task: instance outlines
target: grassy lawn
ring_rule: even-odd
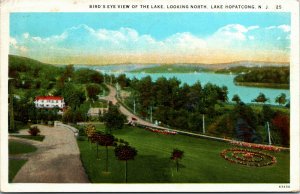
[[[35,146],[28,144],[10,140],[9,143],[9,154],[12,155],[17,154],[21,154],[33,152],[37,150],[37,149]],[[27,162],[27,160],[21,159],[9,159],[9,182],[12,182],[13,179],[22,166]]]
[[[38,141],[43,141],[44,140],[45,136],[41,135],[36,136],[26,135],[12,135],[15,137],[28,139]]]
[[[16,141],[9,141],[9,154],[20,154],[32,152],[36,151],[38,149],[34,146],[29,144],[23,143]]]
[[[128,162],[128,182],[135,183],[289,183],[289,152],[281,152],[277,153],[271,152],[266,153],[273,155],[277,158],[277,163],[272,166],[264,167],[249,167],[237,164],[233,164],[227,161],[220,156],[220,152],[225,149],[233,147],[227,143],[220,142],[203,139],[180,135],[164,135],[151,132],[138,128],[126,126],[124,129],[113,132],[116,137],[123,139],[138,150],[138,154],[134,160]],[[98,183],[108,183],[106,182],[120,183],[124,182],[124,176],[125,166],[124,162],[116,160],[112,146],[109,150],[109,169],[110,173],[103,173],[105,168],[105,147],[99,147],[99,152],[100,160],[96,160],[96,146],[92,145],[86,140],[84,141],[78,141],[82,161],[91,182]],[[176,164],[170,160],[171,151],[176,148],[184,151],[184,156],[180,164],[179,172],[176,172]],[[97,125],[97,130],[104,130],[104,125]]]
[[[9,182],[12,182],[13,179],[22,166],[27,162],[27,160],[17,159],[10,159],[9,162]]]

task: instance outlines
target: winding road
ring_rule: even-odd
[[[156,125],[152,123],[142,119],[128,110],[127,108],[122,105],[122,103],[119,103],[119,108],[120,112],[126,116],[128,121],[131,121],[133,116],[136,120],[135,123],[148,127],[153,128],[171,131],[178,132],[176,133],[187,135],[200,137],[208,139],[226,142],[231,142],[232,140],[230,139],[222,138],[211,136],[200,134],[183,131],[175,129],[168,128]],[[118,99],[116,97],[117,92],[116,90],[113,86],[106,84],[109,90],[110,91],[108,96],[102,97],[100,99],[111,101],[114,105],[118,103]],[[273,146],[284,150],[289,150],[289,148],[277,146]]]
[[[126,116],[128,121],[131,121],[132,117],[136,118],[135,124],[136,123],[145,126],[158,129],[173,131],[183,134],[190,135],[211,139],[228,142],[232,140],[228,139],[227,139],[209,136],[201,134],[193,133],[179,130],[175,129],[168,128],[156,125],[148,121],[142,119],[136,115],[131,112],[125,107],[120,103],[119,104],[119,108],[120,112]],[[118,103],[118,99],[116,97],[117,92],[115,88],[110,85],[106,84],[110,92],[109,92],[108,96],[102,97],[99,99],[110,101],[115,105]]]

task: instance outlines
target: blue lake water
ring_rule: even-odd
[[[290,90],[284,89],[280,89],[262,88],[254,87],[238,86],[234,84],[234,79],[235,75],[225,74],[218,74],[202,72],[200,73],[138,73],[126,72],[126,70],[131,70],[137,66],[133,65],[129,66],[128,65],[129,69],[124,69],[124,64],[122,69],[115,66],[93,66],[92,68],[101,72],[110,74],[114,74],[117,76],[122,73],[126,74],[127,78],[135,78],[140,79],[149,75],[152,79],[154,81],[161,77],[170,78],[175,77],[183,83],[187,83],[187,84],[191,85],[199,81],[203,85],[209,82],[216,85],[221,86],[227,86],[228,90],[228,98],[230,102],[234,94],[238,94],[243,102],[249,103],[261,93],[265,94],[267,98],[269,98],[269,104],[275,104],[275,98],[282,93],[286,94],[287,98],[290,99]],[[114,71],[119,70],[121,71]]]

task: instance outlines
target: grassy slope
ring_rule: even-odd
[[[9,154],[20,154],[32,152],[36,151],[38,149],[34,146],[29,144],[23,143],[16,141],[9,141]]]
[[[141,183],[161,182],[164,183],[180,182],[185,183],[285,183],[289,182],[289,152],[269,153],[277,157],[278,163],[269,167],[254,168],[230,163],[220,157],[220,152],[224,149],[233,147],[225,143],[212,141],[191,137],[179,135],[171,136],[152,133],[139,128],[127,127],[124,129],[114,132],[115,136],[129,142],[131,146],[135,147],[138,151],[137,159],[128,162],[128,182]],[[104,147],[99,147],[101,160],[96,160],[96,152],[95,145],[91,145],[86,141],[78,141],[82,160],[88,174],[92,182],[124,182],[124,162],[117,161],[114,155],[113,148],[109,149],[109,170],[112,172],[108,175],[102,173],[105,168]],[[177,174],[174,163],[170,161],[170,154],[174,147],[184,151],[184,157],[180,163],[181,167]],[[98,125],[97,128],[103,130],[103,125]]]
[[[9,162],[9,182],[12,182],[13,179],[17,173],[21,168],[27,161],[27,160],[10,159]]]

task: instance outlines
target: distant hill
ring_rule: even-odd
[[[27,76],[32,76],[32,78],[39,76],[44,76],[51,77],[51,74],[57,74],[60,70],[61,72],[61,68],[58,67],[50,64],[43,63],[39,61],[32,59],[20,56],[13,55],[9,55],[9,77],[12,78],[18,78],[23,73],[29,75]]]

